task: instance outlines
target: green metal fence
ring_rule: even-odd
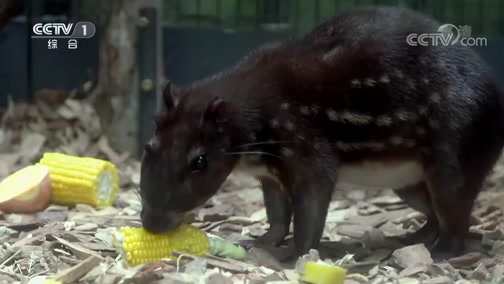
[[[451,23],[457,25],[468,25],[472,27],[473,34],[477,36],[500,37],[504,36],[504,0],[164,0],[164,20],[166,24],[172,25],[210,27],[218,27],[226,29],[289,29],[299,32],[307,31],[315,25],[345,10],[366,5],[387,5],[407,7],[423,12],[434,17],[444,23]]]

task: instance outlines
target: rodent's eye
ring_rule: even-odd
[[[192,167],[194,171],[200,171],[205,170],[208,164],[207,158],[205,154],[202,154],[198,156],[193,160]]]

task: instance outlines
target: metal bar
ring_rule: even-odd
[[[235,11],[235,29],[238,29],[239,27],[240,21],[242,17],[241,16],[241,0],[237,0],[236,2]]]
[[[282,0],[276,0],[274,1],[273,12],[273,16],[272,18],[274,23],[276,23],[280,22],[280,1]]]
[[[175,23],[177,23],[178,24],[180,20],[180,16],[181,8],[180,1],[182,0],[175,0]]]
[[[478,22],[480,30],[479,29],[478,33],[485,34],[485,27],[486,27],[483,14],[483,10],[482,1],[478,1]],[[464,25],[467,23],[463,23]]]
[[[199,28],[201,21],[200,22],[201,17],[201,0],[196,0],[196,9],[197,21],[197,25]]]
[[[294,10],[295,8],[295,21],[294,28],[295,32],[298,32],[299,30],[300,12],[300,0],[295,0],[295,5]]]
[[[139,122],[141,126],[138,132],[140,144],[139,142],[138,152],[142,154],[142,147],[145,142],[153,131],[152,123],[149,121],[153,118],[147,114],[152,112],[152,109],[148,108],[148,102],[153,100],[159,104],[159,97],[157,95],[159,87],[159,82],[158,61],[160,60],[158,46],[160,38],[158,36],[158,30],[159,21],[156,8],[152,7],[142,7],[139,11],[139,15],[147,20],[143,26],[139,27],[138,34],[138,70],[140,84],[139,85]]]
[[[279,9],[280,9],[279,13],[280,12],[282,23],[288,23],[290,26],[291,22],[291,15],[290,11],[291,1],[287,0],[281,0]]]
[[[223,23],[221,16],[222,18],[221,9],[221,0],[217,0],[216,3],[216,15],[218,20],[219,26],[220,27],[222,27],[222,23]]]
[[[33,51],[31,35],[32,33],[33,20],[32,16],[33,10],[32,11],[33,0],[28,0],[24,3],[26,3],[26,38],[27,44],[26,55],[27,57],[26,62],[27,82],[26,86],[27,90],[27,94],[29,99],[34,95],[33,82]]]
[[[500,23],[499,26],[500,26],[498,30],[500,30],[499,36],[504,36],[504,1],[499,1],[499,9],[500,13],[499,22]]]
[[[461,10],[461,14],[459,15],[461,15],[460,20],[462,23],[465,23],[465,4],[461,4],[460,6]]]
[[[260,0],[255,0],[255,27],[257,30],[260,26],[260,22],[261,24],[263,21],[263,17],[262,13],[259,12],[259,6]]]
[[[271,23],[275,22],[275,4],[277,3],[273,2],[277,0],[266,0],[264,1],[263,2],[264,6],[263,7],[263,23],[271,24]]]

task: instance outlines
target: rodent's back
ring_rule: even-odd
[[[442,129],[454,128],[453,134],[460,135],[463,131],[472,129],[476,117],[483,113],[497,117],[501,108],[498,101],[500,96],[489,69],[476,52],[459,44],[444,46],[412,46],[407,43],[406,36],[412,33],[434,33],[440,27],[440,23],[411,10],[384,7],[380,8],[364,8],[345,13],[321,25],[306,35],[291,39],[277,45],[255,52],[242,64],[251,69],[244,74],[269,81],[270,92],[254,93],[250,107],[257,103],[265,116],[270,119],[270,130],[287,134],[291,123],[303,139],[320,137],[339,144],[343,148],[369,148],[373,151],[389,147],[402,148],[406,151],[413,147],[429,147],[430,139]]]

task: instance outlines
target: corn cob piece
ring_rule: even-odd
[[[106,207],[112,204],[118,192],[119,182],[118,172],[115,165],[107,161],[89,157],[79,157],[58,153],[45,153],[38,164],[46,166],[49,170],[52,187],[52,203],[70,206],[78,204],[88,204],[97,207]]]
[[[187,253],[196,256],[200,256],[208,254],[239,259],[246,257],[246,252],[242,247],[235,245],[228,241],[221,239],[208,237],[205,232],[193,226],[186,224],[182,224],[176,229],[169,233],[161,235],[152,234],[142,228],[128,227],[122,227],[114,234],[113,239],[114,246],[121,254],[127,266],[134,266],[150,262],[156,262],[165,258],[172,259],[173,252]]]

